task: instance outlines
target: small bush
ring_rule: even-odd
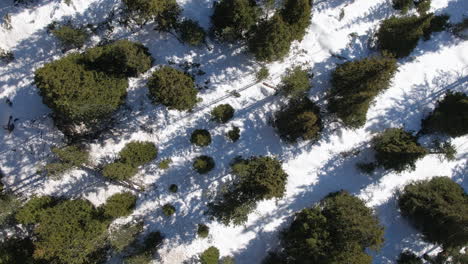
[[[211,137],[210,133],[206,130],[201,129],[197,129],[191,134],[191,138],[190,140],[192,144],[202,147],[209,146],[207,145],[211,144]]]
[[[147,142],[133,141],[134,142],[127,143],[123,149],[119,152],[120,160],[123,163],[128,164],[134,167],[137,167],[145,164],[151,161],[157,157],[158,151],[155,145],[151,142]]]
[[[240,137],[240,130],[237,126],[233,126],[232,129],[227,132],[227,136],[232,142],[236,142]]]
[[[20,209],[21,205],[21,201],[14,195],[10,193],[1,193],[1,189],[0,191],[0,227],[1,229],[5,229],[8,225],[12,224],[16,224],[15,218],[16,212]]]
[[[108,198],[103,206],[103,212],[104,216],[113,219],[120,217],[127,216],[131,214],[135,206],[137,198],[136,196],[129,192],[125,192],[123,193],[119,193],[115,194]]]
[[[401,11],[404,15],[405,14],[409,11],[410,7],[411,9],[414,5],[414,0],[392,0],[393,5],[393,9],[394,8]]]
[[[138,172],[137,168],[134,167],[128,164],[119,162],[115,162],[107,165],[104,167],[102,172],[103,176],[109,179],[118,181],[127,180],[131,178]]]
[[[52,34],[59,40],[63,48],[68,49],[81,48],[87,40],[89,37],[88,33],[84,30],[80,28],[76,28],[72,26],[64,25],[52,30]]]
[[[418,257],[413,253],[409,251],[403,251],[399,256],[398,261],[397,259],[397,264],[423,264],[423,263],[422,259]]]
[[[162,209],[163,209],[163,211],[164,215],[169,216],[171,216],[176,213],[176,209],[173,205],[169,204],[165,204]]]
[[[9,237],[11,238],[4,239],[4,241],[0,242],[0,263],[5,264],[32,264],[37,263],[33,258],[34,247],[33,243],[29,237],[23,238]]]
[[[199,224],[198,227],[197,231],[197,235],[202,238],[204,238],[208,237],[209,233],[209,227],[203,224]]]
[[[211,111],[212,119],[215,121],[219,123],[227,123],[234,115],[235,110],[234,109],[231,105],[227,104],[222,104],[217,106]]]
[[[311,86],[308,73],[304,70],[298,66],[288,70],[286,75],[282,78],[282,82],[280,86],[281,90],[286,96],[296,98],[302,97],[310,90]]]
[[[268,68],[264,67],[262,67],[256,74],[256,80],[258,81],[262,81],[268,78],[270,74]]]
[[[175,184],[171,184],[169,187],[169,191],[173,193],[176,193],[178,190],[178,186]]]
[[[135,22],[140,25],[143,25],[149,22],[156,22],[156,29],[160,31],[169,31],[175,28],[180,15],[182,10],[178,4],[176,0],[122,0],[126,8],[126,15],[127,19]]]
[[[445,30],[449,28],[449,22],[448,22],[450,17],[447,15],[443,14],[443,15],[434,16],[430,23],[429,27],[424,30],[424,37],[425,41],[430,39],[433,32],[440,32]]]
[[[137,223],[131,223],[121,226],[117,229],[112,231],[110,235],[110,243],[112,247],[118,252],[122,252],[127,249],[136,241],[137,237],[143,230],[143,225],[142,221]]]
[[[52,152],[53,152],[58,162],[49,163],[45,166],[45,170],[49,176],[57,176],[62,174],[70,169],[79,167],[88,163],[89,157],[89,153],[85,150],[77,146],[72,145],[60,148],[52,148]]]
[[[196,21],[190,19],[186,19],[180,23],[177,28],[178,31],[180,35],[180,37],[183,42],[193,46],[197,46],[201,45],[205,43],[205,40],[206,34],[204,30]]]
[[[168,158],[163,160],[158,164],[158,168],[160,169],[164,169],[162,170],[168,169],[171,163],[172,163],[172,159],[170,158]]]
[[[404,130],[397,128],[391,128],[386,130],[372,139],[372,146],[375,151],[376,164],[385,168],[386,169],[391,169],[400,172],[409,169],[415,170],[415,162],[426,155],[429,152],[417,142],[417,138]]]
[[[212,157],[206,156],[203,155],[196,158],[193,163],[193,167],[197,172],[201,174],[205,174],[212,170],[215,166],[215,163]]]
[[[17,212],[15,217],[18,222],[25,225],[34,224],[38,222],[41,215],[45,209],[50,207],[56,204],[57,200],[50,196],[41,196],[39,197],[32,197],[27,203],[23,205],[21,209]]]
[[[247,0],[220,0],[222,1],[215,2],[213,15],[211,17],[214,33],[217,38],[223,41],[234,42],[234,41],[243,40],[247,38],[250,32],[257,22],[259,18],[259,10],[255,1]]]
[[[421,0],[415,3],[416,7],[417,10],[420,15],[425,15],[430,10],[431,4],[431,0]]]
[[[194,109],[193,108],[197,102],[197,97],[198,91],[195,87],[193,79],[185,73],[170,67],[164,66],[154,72],[148,83],[150,99],[156,104],[162,104],[166,106],[170,109],[175,109],[181,111]]]
[[[200,260],[201,264],[218,264],[219,258],[219,250],[215,247],[211,246],[213,247],[210,247],[206,250],[200,255]]]
[[[149,264],[153,260],[153,256],[151,254],[147,253],[143,253],[139,254],[131,256],[124,258],[124,264]]]

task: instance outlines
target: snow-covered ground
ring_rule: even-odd
[[[159,148],[159,157],[140,171],[134,181],[147,186],[146,190],[140,193],[136,211],[123,222],[135,218],[144,218],[147,230],[161,230],[168,239],[159,253],[164,263],[180,263],[193,258],[211,245],[218,247],[222,255],[233,255],[240,264],[259,263],[268,250],[276,247],[278,231],[289,223],[294,212],[313,204],[330,192],[344,189],[360,197],[375,210],[386,229],[384,246],[380,252],[373,252],[374,263],[392,263],[403,249],[410,249],[418,253],[437,253],[438,248],[424,242],[421,237],[400,215],[396,205],[395,192],[411,181],[440,175],[449,176],[468,190],[468,136],[451,139],[458,152],[455,160],[449,162],[431,154],[418,162],[415,171],[397,174],[380,170],[369,177],[356,170],[355,163],[371,158],[366,148],[372,135],[389,127],[400,127],[415,131],[420,128],[420,120],[434,108],[434,104],[447,90],[468,92],[468,42],[455,37],[449,32],[436,33],[428,42],[421,41],[410,56],[399,61],[399,70],[392,82],[391,88],[378,96],[368,113],[366,125],[362,129],[350,130],[331,125],[327,126],[320,141],[314,144],[302,143],[291,145],[282,142],[268,123],[268,119],[285,101],[273,95],[273,90],[259,84],[242,91],[240,97],[227,97],[228,92],[254,83],[255,71],[261,66],[240,47],[211,42],[213,49],[195,48],[181,44],[173,36],[156,32],[149,25],[140,30],[131,31],[117,26],[110,37],[117,39],[124,38],[141,42],[149,48],[158,65],[186,61],[199,63],[206,75],[196,78],[200,85],[209,80],[209,88],[201,92],[199,108],[191,115],[153,106],[147,97],[146,81],[152,72],[131,80],[127,102],[131,109],[122,115],[116,128],[91,144],[92,159],[96,164],[113,157],[130,140],[153,141]],[[50,153],[50,146],[62,144],[63,136],[54,127],[49,116],[50,110],[42,103],[36,87],[32,83],[34,70],[47,62],[63,56],[55,39],[46,33],[46,26],[53,21],[71,20],[76,24],[82,25],[103,21],[112,8],[120,6],[120,0],[73,0],[70,7],[57,0],[43,0],[29,8],[13,6],[12,0],[1,0],[0,17],[11,14],[12,30],[0,29],[0,48],[13,51],[16,59],[8,65],[0,64],[0,124],[6,124],[10,115],[19,119],[12,134],[0,129],[0,166],[7,176],[3,182],[11,189],[25,196],[36,194],[65,195],[71,197],[84,197],[98,205],[111,195],[125,188],[112,185],[93,175],[81,170],[71,172],[59,180],[45,179],[36,174]],[[315,74],[309,98],[318,101],[329,88],[329,75],[337,64],[344,62],[339,56],[352,60],[372,55],[368,42],[381,20],[395,14],[390,0],[316,0],[312,23],[303,41],[295,44],[288,59],[267,65],[272,73],[268,83],[279,84],[281,74],[291,65],[305,65]],[[284,162],[283,166],[289,175],[286,196],[281,200],[261,202],[244,226],[230,227],[211,220],[204,212],[220,184],[230,179],[229,163],[236,155],[275,155]],[[212,0],[177,0],[184,9],[184,16],[197,20],[204,28],[209,28]],[[464,0],[432,0],[432,11],[437,14],[448,13],[452,23],[460,22],[468,13],[468,2]],[[217,125],[209,121],[210,104],[220,99],[236,108],[235,118],[228,125]],[[206,175],[199,175],[191,169],[192,159],[202,153],[215,157],[216,169]],[[206,148],[193,147],[189,141],[189,134],[196,128],[210,129],[214,142]],[[228,142],[224,135],[232,124],[241,127],[241,139],[235,143]],[[197,223],[208,223],[210,234],[208,239],[196,238]],[[176,217],[163,217],[161,206],[170,201],[177,209]],[[162,171],[157,168],[158,161],[170,157],[173,161],[170,169]],[[179,192],[173,195],[167,189],[171,183],[179,184]],[[94,46],[101,38],[95,36],[86,46]],[[356,148],[363,149],[359,154],[348,154]],[[11,107],[5,102],[8,97],[14,103]],[[339,20],[342,9],[345,17]]]

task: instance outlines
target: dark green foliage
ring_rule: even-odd
[[[137,167],[145,164],[151,161],[157,157],[158,150],[154,144],[155,143],[149,142],[133,141],[126,144],[125,146],[119,153],[120,158],[119,161],[123,163],[128,164],[134,167]]]
[[[344,191],[340,192],[332,193],[326,197],[317,205],[311,208],[307,208],[296,214],[294,220],[290,226],[281,233],[281,240],[282,252],[274,258],[271,258],[269,263],[279,263],[272,260],[280,260],[282,254],[284,258],[284,262],[278,262],[287,264],[318,263],[325,264],[340,263],[363,264],[372,262],[372,258],[364,252],[366,249],[377,250],[382,246],[384,231],[371,209],[367,207],[362,200]]]
[[[169,191],[173,193],[176,193],[178,190],[178,186],[175,184],[171,184],[169,187]]]
[[[276,113],[273,125],[276,127],[281,138],[289,142],[295,142],[300,138],[307,140],[316,140],[319,138],[322,127],[322,121],[321,121],[319,108],[312,102],[309,99],[305,98],[299,101],[292,100],[288,106]]]
[[[226,191],[222,194],[221,199],[209,204],[210,212],[214,217],[219,219],[223,223],[227,225],[231,223],[235,225],[239,225],[247,221],[248,214],[254,209],[257,202],[263,200],[283,197],[285,190],[287,175],[282,168],[280,163],[277,159],[269,157],[252,157],[248,159],[238,159],[232,165],[232,173],[237,178]]]
[[[287,70],[287,74],[282,78],[282,80],[280,87],[281,90],[286,96],[296,98],[302,97],[308,92],[311,87],[309,76],[308,72],[304,70],[299,66]]]
[[[17,212],[15,217],[18,222],[25,225],[34,224],[38,222],[45,209],[50,207],[57,203],[57,199],[50,196],[41,196],[39,197],[33,197]]]
[[[270,74],[268,68],[264,67],[262,67],[256,74],[256,79],[257,81],[261,81],[266,79],[268,78]]]
[[[417,2],[415,2],[416,8],[419,14],[421,15],[425,15],[430,10],[431,4],[431,0],[420,0]]]
[[[149,264],[153,259],[153,255],[156,251],[158,247],[162,244],[164,238],[160,232],[156,231],[157,232],[152,232],[147,235],[144,239],[142,243],[138,242],[133,245],[133,249],[134,255],[124,258],[124,264]]]
[[[64,25],[52,30],[52,34],[59,40],[62,46],[66,49],[81,48],[87,40],[89,37],[88,33],[83,29],[67,25]]]
[[[134,176],[138,171],[137,168],[134,167],[128,164],[119,162],[115,162],[110,164],[109,164],[104,167],[102,172],[103,176],[109,179],[119,181],[123,180],[127,180]]]
[[[468,96],[461,92],[455,93],[448,92],[445,96],[437,105],[433,112],[422,122],[422,131],[426,133],[442,133],[454,137],[462,136],[468,133]]]
[[[468,36],[467,32],[466,34],[466,29],[468,29],[468,18],[464,18],[463,21],[454,25],[453,26],[453,33],[457,36],[461,38],[466,39]]]
[[[146,253],[141,253],[136,255],[130,256],[125,258],[123,263],[126,264],[148,264],[153,260],[153,256],[151,254],[144,252]]]
[[[393,54],[397,57],[400,58],[408,56],[414,49],[417,45],[419,40],[423,35],[425,30],[430,26],[430,23],[433,18],[433,14],[423,15],[425,16],[392,17],[383,21],[382,22],[377,33],[377,42],[380,49]]]
[[[143,222],[138,222],[136,223],[129,223],[119,227],[118,229],[112,231],[110,235],[110,243],[112,247],[118,252],[122,252],[130,247],[136,241],[137,237],[143,230]]]
[[[187,110],[191,110],[197,102],[197,97],[198,91],[195,87],[193,79],[183,72],[167,66],[164,66],[154,72],[148,83],[150,99],[156,104],[162,104],[166,106],[170,109],[175,109],[180,111]]]
[[[180,23],[177,28],[178,31],[180,35],[181,40],[185,43],[189,44],[190,45],[197,46],[201,45],[205,43],[206,32],[204,30],[198,23],[198,22],[190,19],[186,19]]]
[[[127,216],[131,214],[135,206],[137,198],[136,196],[129,192],[124,192],[122,193],[118,193],[113,195],[107,199],[105,204],[102,207],[103,211],[103,215],[108,218],[113,219],[120,217]]]
[[[52,148],[52,151],[58,161],[56,162],[46,164],[45,169],[49,176],[57,176],[65,172],[70,169],[79,167],[87,163],[89,158],[89,153],[84,149],[78,146],[73,145],[67,146],[60,148]]]
[[[147,48],[142,44],[125,40],[118,40],[108,45],[95,47],[97,48],[89,49],[84,55],[84,62],[89,68],[108,73],[108,74],[123,77],[136,77],[140,74],[150,69],[153,63],[153,59]]]
[[[211,111],[212,119],[215,121],[219,123],[227,123],[234,115],[235,110],[234,109],[231,105],[227,104],[222,104],[217,106]]]
[[[206,130],[201,129],[197,129],[191,134],[191,138],[190,139],[191,143],[201,147],[209,146],[207,145],[211,144],[211,137],[210,133]]]
[[[9,193],[2,193],[0,189],[0,229],[2,229],[12,224],[16,224],[15,217],[16,212],[18,211],[21,206],[21,202],[20,201],[14,194],[7,192]]]
[[[141,25],[150,22],[156,22],[156,29],[160,31],[169,31],[176,27],[180,14],[182,10],[181,9],[175,0],[122,0],[125,5],[127,9],[127,18]]]
[[[170,158],[168,158],[163,160],[158,164],[158,168],[160,169],[164,169],[162,170],[168,169],[171,163],[172,163],[172,159]]]
[[[32,256],[34,249],[33,243],[30,238],[21,238],[11,237],[0,243],[0,264],[33,264],[38,263],[34,261]]]
[[[370,174],[375,171],[377,165],[374,163],[368,163],[358,162],[360,163],[356,163],[356,165],[357,169],[364,173],[369,174]]]
[[[414,6],[414,0],[392,0],[393,5],[393,9],[394,8],[398,10],[402,11],[402,13],[406,14],[409,10],[411,8]]]
[[[200,260],[201,264],[218,264],[219,258],[219,250],[215,247],[211,246],[200,255]]]
[[[403,215],[408,218],[415,228],[421,231],[428,242],[439,244],[445,249],[461,247],[465,246],[468,242],[468,206],[468,196],[462,187],[447,177],[435,177],[429,180],[415,182],[406,186],[399,197],[398,204]]]
[[[399,172],[409,169],[414,170],[416,161],[428,154],[428,151],[417,142],[417,137],[414,136],[400,128],[391,128],[386,130],[372,139],[372,146],[376,153],[375,155],[376,165]]]
[[[307,29],[311,22],[312,8],[312,4],[313,0],[284,0],[284,6],[280,13],[284,21],[289,24],[289,29],[292,35],[292,39],[301,41],[305,34]]]
[[[368,109],[373,99],[382,91],[388,88],[393,77],[397,69],[396,60],[392,58],[382,57],[373,57],[345,63],[338,66],[332,74],[331,84],[332,82],[331,96],[328,107],[331,112],[336,114],[343,122],[347,127],[356,128],[363,126],[366,121],[366,117]]]
[[[430,23],[429,27],[424,30],[424,38],[425,40],[429,40],[433,32],[440,32],[445,30],[449,28],[449,22],[448,22],[450,17],[447,15],[443,14],[443,15],[434,16]]]
[[[227,136],[232,142],[236,142],[240,137],[240,130],[237,126],[233,126],[232,129],[227,132]]]
[[[209,227],[203,224],[198,224],[198,226],[197,233],[199,237],[204,238],[208,237],[209,233]]]
[[[235,259],[231,256],[226,256],[220,259],[220,264],[235,264]]]
[[[434,149],[429,152],[432,154],[443,154],[445,159],[446,159],[449,161],[455,160],[455,156],[457,152],[454,146],[454,145],[449,142],[441,142],[437,140],[436,140],[432,143],[434,143]]]
[[[248,34],[258,21],[259,15],[259,11],[255,0],[222,0],[218,2],[215,2],[213,15],[211,17],[211,21],[213,25],[213,30],[217,38],[223,41],[227,41],[231,42],[246,39]]]
[[[274,15],[271,19],[260,23],[255,31],[254,35],[249,41],[249,49],[254,55],[257,60],[262,61],[270,62],[284,58],[289,52],[293,38],[292,33],[287,23],[278,15]]]
[[[423,263],[422,259],[418,257],[413,253],[409,251],[403,251],[399,256],[398,261],[397,259],[397,264],[423,264]]]
[[[170,216],[176,213],[176,210],[174,206],[170,204],[165,204],[162,208],[164,215],[169,216]]]
[[[193,163],[193,167],[197,172],[201,174],[205,174],[212,170],[215,166],[215,162],[214,162],[213,158],[203,155],[196,158]]]

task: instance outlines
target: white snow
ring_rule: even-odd
[[[420,128],[420,122],[434,107],[436,101],[447,90],[468,92],[468,43],[447,32],[437,33],[428,42],[421,41],[410,57],[399,60],[399,71],[392,81],[391,88],[378,96],[368,113],[366,126],[356,130],[343,129],[334,124],[327,126],[321,140],[315,144],[303,143],[292,145],[281,142],[267,120],[285,101],[273,95],[274,91],[259,84],[242,91],[240,97],[224,97],[231,91],[253,83],[255,71],[260,67],[244,49],[231,45],[211,43],[213,50],[185,46],[170,35],[157,33],[149,26],[133,31],[117,26],[111,37],[140,41],[149,48],[158,65],[186,61],[201,63],[201,68],[207,74],[196,79],[200,85],[210,79],[209,88],[201,93],[197,111],[190,115],[153,106],[147,97],[146,80],[158,66],[138,78],[131,79],[127,102],[132,110],[123,115],[112,133],[91,144],[92,160],[96,165],[113,158],[126,143],[132,140],[152,141],[159,147],[159,157],[141,169],[134,181],[146,186],[146,190],[140,193],[136,210],[130,218],[144,218],[147,230],[161,230],[168,239],[159,253],[163,263],[179,263],[193,259],[211,245],[218,247],[222,256],[234,255],[238,264],[260,263],[268,250],[276,247],[278,231],[291,221],[293,213],[318,201],[330,192],[345,189],[365,200],[376,212],[386,229],[384,246],[380,252],[371,252],[375,263],[392,263],[403,249],[411,249],[419,254],[438,252],[438,248],[423,241],[418,233],[399,214],[395,200],[395,192],[411,181],[442,175],[450,177],[468,190],[467,170],[468,136],[451,139],[457,150],[456,160],[450,162],[431,155],[417,162],[416,171],[397,173],[380,170],[370,177],[356,170],[355,163],[369,158],[369,152],[365,150],[372,135],[389,127],[400,127],[415,131]],[[50,154],[50,146],[62,144],[63,136],[53,125],[47,107],[43,105],[35,87],[32,83],[35,70],[45,63],[63,56],[55,39],[47,34],[46,26],[53,21],[64,21],[71,18],[74,23],[82,25],[103,21],[112,8],[120,5],[120,0],[74,0],[70,7],[57,0],[40,1],[32,7],[12,6],[12,0],[3,0],[0,4],[0,17],[11,13],[12,30],[0,29],[0,48],[13,51],[16,59],[8,65],[0,64],[0,124],[6,124],[10,115],[18,119],[14,132],[0,131],[0,166],[7,176],[3,183],[22,195],[47,194],[86,198],[98,205],[111,195],[126,188],[107,183],[102,179],[81,170],[71,172],[59,180],[43,179],[36,173]],[[292,65],[305,65],[315,74],[310,97],[317,101],[330,86],[328,79],[331,72],[341,61],[331,53],[353,60],[372,55],[368,42],[382,19],[396,14],[389,0],[316,0],[312,23],[303,41],[296,43],[287,59],[267,65],[272,75],[268,83],[279,84],[281,74]],[[283,166],[289,175],[286,196],[281,200],[261,202],[246,224],[240,227],[224,226],[203,213],[219,186],[230,179],[229,162],[238,155],[275,155],[285,162]],[[186,17],[198,20],[203,27],[209,28],[212,0],[179,0]],[[460,22],[468,9],[468,2],[461,0],[433,0],[431,12],[451,14],[451,23]],[[236,108],[235,118],[228,125],[216,125],[209,120],[210,103],[220,98]],[[206,175],[200,176],[191,169],[192,158],[204,153],[215,158],[217,168]],[[189,141],[189,134],[196,128],[209,128],[214,142],[207,148],[194,148]],[[224,135],[233,123],[241,128],[241,139],[235,143],[228,142]],[[195,237],[197,223],[207,223],[211,234],[207,240]],[[162,216],[161,206],[170,201],[177,209],[176,216],[169,218]],[[169,170],[162,171],[157,168],[159,161],[170,157],[173,161]],[[172,182],[178,184],[179,192],[173,195],[167,189]],[[357,155],[344,155],[356,148],[365,149]],[[9,97],[14,105],[10,108],[4,101]],[[87,46],[95,45],[100,39],[95,37]],[[341,9],[345,15],[339,20]]]

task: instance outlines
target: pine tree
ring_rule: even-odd
[[[203,252],[200,256],[200,260],[201,264],[218,264],[219,258],[219,250],[215,247],[212,246]]]
[[[222,104],[217,106],[211,111],[212,119],[215,121],[219,123],[227,123],[234,115],[235,110],[234,109],[231,105],[227,104]]]
[[[105,203],[102,207],[103,215],[111,219],[130,215],[134,208],[136,203],[137,197],[129,192],[124,192],[122,193],[117,193],[111,196],[107,199]]]
[[[213,25],[213,30],[215,34],[220,40],[225,41],[232,42],[240,40],[244,40],[247,38],[248,34],[258,21],[259,11],[255,0],[222,0],[218,2],[215,2],[213,15],[210,17]]]
[[[303,38],[311,22],[312,10],[312,4],[313,0],[284,0],[284,6],[280,13],[284,21],[289,24],[289,28],[291,32],[293,40],[301,41]]]
[[[296,66],[287,70],[286,76],[283,76],[280,86],[280,90],[288,97],[299,98],[305,96],[311,87],[310,81],[309,79],[309,75],[307,71],[302,69],[300,66]]]
[[[154,21],[156,24],[156,29],[160,31],[169,31],[175,28],[177,24],[180,15],[182,11],[178,4],[176,0],[122,0],[126,8],[127,18],[141,25]]]
[[[52,34],[59,40],[63,48],[67,49],[81,48],[87,40],[89,37],[89,35],[85,30],[71,26],[67,25],[64,25],[52,30]]]
[[[204,29],[198,24],[198,22],[190,19],[186,19],[179,23],[177,27],[177,31],[179,32],[180,38],[183,42],[193,46],[199,46],[205,43],[206,33]]]

